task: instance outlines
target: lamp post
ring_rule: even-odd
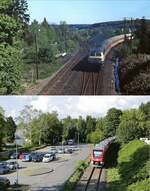
[[[16,150],[16,165],[17,163],[16,170],[16,179],[15,184],[19,185],[18,184],[19,182],[19,178],[18,165],[18,149],[17,142],[19,139],[16,134],[15,136]]]

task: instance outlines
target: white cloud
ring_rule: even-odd
[[[36,109],[41,110],[44,112],[48,112],[57,111],[57,114],[58,112],[60,118],[63,118],[69,115],[75,118],[81,115],[81,116],[85,117],[86,115],[90,115],[98,117],[99,116],[104,116],[110,108],[115,107],[122,110],[130,108],[136,108],[143,102],[145,102],[150,101],[150,96],[18,96],[16,97],[15,98],[15,102],[9,100],[13,99],[6,98],[8,104],[7,105],[7,113],[12,116],[16,118],[19,114],[19,110],[20,111],[23,109],[24,105],[31,105]],[[17,101],[16,103],[16,99],[17,97]],[[19,107],[18,105],[19,102]]]
[[[37,97],[33,100],[31,100],[30,105],[32,105],[34,109],[41,110],[44,112],[48,111],[49,107],[50,99],[51,101],[50,97],[46,96],[39,96]]]
[[[14,120],[17,116],[17,110],[15,109],[13,109],[6,113],[6,116],[9,117],[9,116],[13,117]]]

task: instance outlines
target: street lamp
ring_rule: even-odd
[[[18,165],[18,145],[17,147],[18,143],[17,143],[20,139],[15,133],[15,137],[16,151],[16,165],[17,163],[16,168],[16,179],[15,184],[19,185],[18,184],[19,180]]]

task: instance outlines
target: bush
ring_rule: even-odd
[[[120,150],[118,160],[119,168],[119,172],[121,176],[123,182],[130,184],[134,182],[138,181],[145,178],[145,175],[146,169],[149,164],[150,163],[147,163],[149,159],[149,151],[150,147],[143,142],[138,140],[133,140],[135,141],[132,141],[127,144]]]
[[[88,165],[87,164],[85,161],[78,161],[75,172],[73,174],[68,180],[65,185],[64,187],[64,191],[70,191],[74,190],[74,189],[76,185],[83,173],[85,168],[87,168]]]
[[[127,191],[149,191],[150,189],[149,188],[150,184],[150,180],[148,179],[144,179],[146,180],[135,182],[137,183],[132,184],[129,186],[128,187]]]

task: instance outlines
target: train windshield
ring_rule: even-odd
[[[100,157],[101,156],[103,152],[100,150],[95,150],[93,151],[94,157]]]
[[[95,51],[91,51],[90,56],[95,56]]]

